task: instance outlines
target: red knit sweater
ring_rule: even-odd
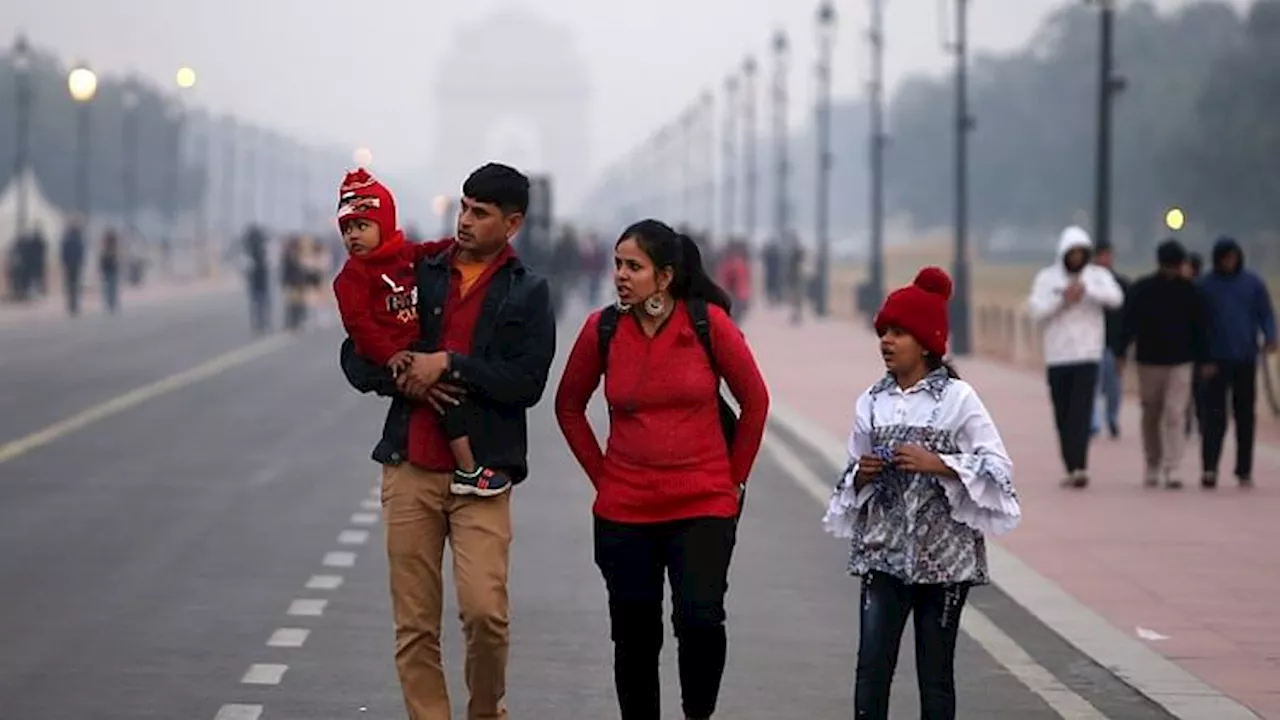
[[[343,325],[353,342],[357,354],[382,366],[397,352],[409,349],[419,336],[415,266],[419,260],[441,249],[442,243],[409,244],[398,231],[366,257],[350,256],[333,282],[333,286]]]
[[[727,314],[717,307],[709,307],[711,338],[717,365],[742,410],[733,448],[727,448],[720,426],[717,405],[718,382],[685,306],[680,302],[663,327],[650,339],[633,317],[621,317],[611,346],[604,384],[610,419],[607,447],[603,453],[585,414],[588,401],[599,385],[603,367],[597,344],[599,312],[588,318],[570,354],[556,397],[556,416],[570,448],[597,490],[594,514],[615,522],[650,523],[704,516],[731,517],[738,512],[738,485],[745,484],[761,444],[768,412],[768,391],[746,340]]]

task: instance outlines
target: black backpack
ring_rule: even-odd
[[[697,335],[709,359],[712,369],[718,380],[722,377],[717,366],[712,346],[709,316],[707,303],[700,299],[689,299],[686,303]],[[599,353],[602,361],[602,368],[607,368],[609,349],[621,315],[616,306],[611,305],[604,308],[601,312],[598,328]],[[721,426],[727,445],[731,450],[736,436],[738,417],[723,395],[718,393],[718,406]]]

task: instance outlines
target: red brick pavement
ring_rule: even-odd
[[[1061,466],[1043,374],[975,358],[956,363],[962,375],[974,384],[995,418],[1012,456],[1025,517],[1018,530],[1000,540],[1002,546],[1132,638],[1142,627],[1168,639],[1143,641],[1200,679],[1267,718],[1280,718],[1280,515],[1280,447],[1260,445],[1255,468],[1256,489],[1244,492],[1229,482],[1210,494],[1198,489],[1198,445],[1189,446],[1183,472],[1192,489],[1177,491],[1143,489],[1137,406],[1126,399],[1120,441],[1098,440],[1090,450],[1092,484],[1086,492],[1059,489]],[[883,372],[875,338],[869,331],[847,322],[814,322],[792,327],[782,313],[761,309],[748,319],[745,326],[774,396],[836,437],[847,437],[855,397]],[[1235,451],[1228,446],[1226,463]]]

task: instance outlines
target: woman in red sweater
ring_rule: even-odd
[[[626,229],[614,249],[618,305],[589,316],[572,350],[556,396],[556,415],[568,444],[597,491],[594,507],[594,554],[607,588],[615,654],[614,673],[622,720],[656,720],[660,717],[659,674],[665,573],[671,580],[684,714],[694,720],[713,716],[726,659],[725,594],[743,488],[760,447],[768,410],[768,393],[746,339],[730,318],[730,300],[705,272],[696,243],[657,220],[644,220]],[[586,406],[603,378],[610,419],[607,443],[603,451],[587,419]],[[719,389],[722,377],[742,409],[734,432],[728,432],[721,423]]]

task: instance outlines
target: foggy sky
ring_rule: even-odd
[[[517,0],[488,0],[446,3],[439,0],[132,0],[5,0],[5,18],[40,47],[53,50],[69,62],[81,57],[106,74],[135,72],[159,85],[172,86],[174,73],[184,63],[197,69],[200,80],[192,101],[218,112],[229,112],[309,140],[373,148],[376,166],[402,171],[428,166],[436,114],[441,110],[430,94],[436,71],[457,29]],[[586,59],[593,92],[591,163],[596,169],[619,157],[682,109],[704,88],[720,89],[727,74],[752,50],[764,56],[773,28],[785,27],[793,42],[792,123],[801,125],[811,107],[815,0],[525,0],[524,6],[567,28],[576,38],[577,51]],[[892,83],[909,73],[943,71],[952,60],[942,49],[944,0],[887,0],[887,72]],[[1026,43],[1045,13],[1069,0],[972,0],[971,38],[976,51],[1005,49]],[[866,80],[866,0],[840,0],[837,42],[836,95],[860,95]],[[1163,9],[1185,4],[1188,0],[1156,0]],[[485,90],[503,94],[499,82]],[[512,57],[514,82],[520,61]]]

